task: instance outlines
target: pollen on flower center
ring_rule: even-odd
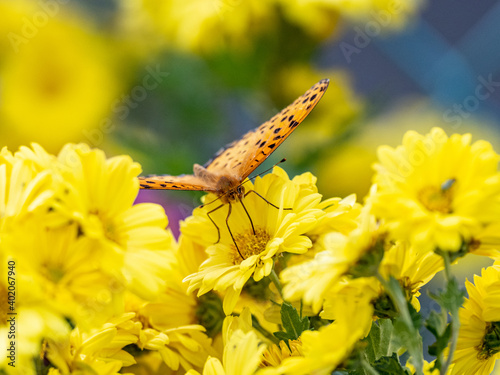
[[[452,213],[453,191],[453,185],[448,187],[440,186],[441,187],[433,186],[427,186],[422,189],[418,192],[418,200],[430,211],[434,211],[444,213]]]
[[[264,251],[269,240],[270,240],[270,236],[267,231],[261,228],[256,228],[254,233],[252,229],[250,229],[246,232],[237,234],[234,238],[236,244],[238,248],[237,249],[234,243],[231,248],[234,250],[234,264],[238,264],[249,257],[253,255],[257,255]]]
[[[485,335],[482,340],[481,344],[476,347],[478,351],[477,357],[481,360],[485,360],[489,358],[500,351],[500,322],[491,322],[487,323]]]

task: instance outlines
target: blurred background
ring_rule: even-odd
[[[290,175],[311,171],[318,177],[318,186],[324,197],[341,196],[356,193],[360,202],[369,189],[376,147],[381,144],[398,145],[406,130],[428,131],[433,126],[441,126],[448,132],[472,132],[475,139],[487,139],[500,151],[499,125],[500,107],[500,3],[493,1],[348,0],[93,0],[0,0],[0,144],[14,151],[21,145],[37,142],[54,154],[67,142],[83,142],[105,150],[108,155],[129,154],[142,165],[145,174],[172,174],[191,173],[193,164],[206,162],[216,150],[268,119],[322,78],[331,78],[330,87],[318,106],[271,158],[257,172],[265,170],[284,157],[288,158],[284,167]],[[178,230],[178,222],[198,205],[200,193],[149,191],[140,193],[138,200],[164,204],[174,233]],[[465,265],[456,272],[463,277],[472,275],[471,258]],[[482,260],[473,260],[479,268]]]

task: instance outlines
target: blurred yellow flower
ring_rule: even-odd
[[[367,22],[366,27],[374,32],[380,30],[378,33],[395,29],[399,29],[406,25],[411,17],[414,16],[423,4],[423,0],[336,0],[332,2],[325,0],[319,0],[320,2],[326,2],[337,8],[345,18],[358,22]]]
[[[118,54],[112,41],[100,35],[88,24],[69,12],[69,7],[55,2],[20,1],[20,3],[2,0],[0,4],[2,25],[7,19],[7,24],[0,27],[3,42],[9,41],[0,55],[0,79],[2,83],[2,100],[0,104],[0,132],[4,144],[17,148],[21,143],[39,142],[52,152],[57,151],[65,142],[85,140],[88,129],[100,126],[111,112],[112,106],[123,87],[122,80],[118,80]]]
[[[252,44],[254,35],[269,31],[274,23],[273,3],[268,1],[251,0],[247,1],[231,0],[221,0],[209,1],[197,0],[188,2],[176,0],[167,0],[159,2],[154,0],[132,1],[123,3],[124,18],[140,18],[143,22],[135,26],[141,29],[150,29],[153,34],[161,35],[166,45],[188,51],[200,53],[209,53],[230,47],[237,50],[248,49]],[[127,24],[132,25],[135,20],[129,20]]]
[[[464,242],[469,242],[480,230],[482,226],[497,220],[500,210],[500,174],[496,168],[500,158],[487,141],[478,141],[472,144],[470,134],[461,135],[455,134],[449,137],[439,128],[434,128],[424,136],[412,131],[407,132],[403,139],[403,145],[394,149],[387,146],[378,147],[379,162],[375,166],[376,173],[374,180],[376,187],[369,198],[373,203],[373,211],[376,216],[384,221],[384,225],[393,237],[409,240],[412,246],[417,246],[422,252],[440,249],[446,251],[458,251]]]
[[[317,219],[324,214],[317,207],[322,197],[310,189],[310,184],[303,184],[300,176],[291,180],[281,168],[275,167],[272,174],[257,178],[253,187],[249,181],[244,184],[247,191],[254,190],[268,201],[266,202],[256,194],[252,194],[243,199],[248,215],[240,203],[233,205],[228,225],[233,235],[226,228],[227,211],[220,209],[210,215],[214,222],[206,215],[213,206],[204,206],[195,210],[192,217],[188,218],[181,228],[183,234],[189,236],[195,241],[207,245],[208,258],[200,267],[199,272],[188,276],[185,280],[191,282],[188,291],[199,289],[198,297],[212,290],[225,292],[223,308],[226,314],[231,313],[245,284],[252,277],[256,282],[269,275],[273,270],[275,258],[285,252],[298,254],[305,253],[312,245],[311,239],[303,235],[313,227]],[[212,195],[205,196],[205,202],[210,202],[217,198]],[[220,241],[215,244],[218,234],[220,230]],[[273,207],[269,202],[280,208]]]
[[[457,346],[453,360],[454,365],[451,374],[456,375],[460,374],[467,375],[487,375],[491,373],[497,361],[500,357],[500,347],[498,339],[500,332],[500,266],[492,266],[482,270],[481,276],[474,275],[474,284],[466,280],[466,286],[469,297],[464,303],[459,312],[460,326]]]

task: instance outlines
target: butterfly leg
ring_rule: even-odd
[[[220,230],[216,223],[215,222],[210,215],[212,213],[224,206],[224,204],[222,204],[212,210],[208,212],[207,211],[207,215],[210,220],[216,228],[217,229],[218,237],[217,242],[216,240],[215,244],[219,243],[220,239]]]
[[[231,203],[228,203],[228,212],[226,218],[226,225],[234,244],[238,253],[243,260],[245,259],[241,253],[235,240],[229,225],[229,218],[231,214],[232,210],[232,206]]]
[[[249,190],[249,191],[245,193],[244,197],[245,197],[252,192],[254,193],[262,199],[267,203],[273,207],[277,209],[281,208],[279,207],[274,204],[270,202],[264,197],[256,191],[254,190]],[[291,210],[294,208],[283,208],[283,210]]]
[[[240,202],[248,218],[249,218],[252,229],[254,235],[256,234],[253,222],[243,202],[244,201],[240,199]]]

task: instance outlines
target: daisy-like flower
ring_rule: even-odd
[[[46,341],[43,356],[52,366],[48,373],[51,375],[74,374],[90,373],[95,374],[117,374],[122,367],[130,366],[135,363],[134,357],[122,348],[137,341],[137,335],[132,333],[137,330],[137,324],[132,321],[134,313],[128,313],[114,318],[100,327],[85,331],[75,328],[66,342],[56,342],[52,340]]]
[[[182,262],[186,254],[172,251],[169,257],[164,260],[166,270],[164,275],[165,286],[155,298],[149,301],[143,300],[129,293],[126,294],[126,311],[136,313],[134,320],[140,322],[141,327],[136,346],[145,352],[155,352],[171,370],[177,371],[181,367],[186,371],[193,368],[198,369],[202,368],[208,356],[217,356],[217,352],[212,347],[212,337],[220,333],[224,316],[222,309],[222,303],[217,296],[208,295],[198,299],[192,294],[186,294],[187,285],[182,283],[182,279],[187,275],[186,270],[191,266]],[[196,252],[195,246],[184,239],[180,250],[192,253]]]
[[[417,248],[409,246],[407,242],[397,242],[384,252],[384,257],[379,268],[380,274],[387,279],[391,276],[398,280],[405,293],[408,301],[410,301],[414,308],[418,311],[420,310],[420,304],[418,298],[420,295],[420,289],[426,284],[440,271],[444,268],[444,265],[442,257],[432,252],[419,252]]]
[[[36,163],[31,160],[24,160],[14,156],[4,147],[0,152],[0,229],[6,225],[6,221],[14,219],[22,219],[25,215],[48,207],[54,195],[53,177],[49,170],[42,170],[36,166]]]
[[[165,230],[168,220],[162,207],[156,204],[144,203],[133,205],[139,189],[137,177],[142,169],[127,156],[118,156],[107,159],[101,150],[92,149],[82,144],[77,145],[67,144],[58,155],[60,173],[65,182],[65,189],[58,197],[58,203],[54,206],[57,211],[79,224],[84,236],[95,239],[101,247],[101,264],[106,268],[119,271],[126,280],[128,289],[145,298],[152,298],[164,284],[163,277],[164,272],[162,251],[173,247],[173,235]]]
[[[302,299],[306,304],[311,305],[314,311],[319,311],[323,303],[326,293],[344,276],[351,273],[358,277],[376,270],[383,255],[383,239],[380,237],[374,217],[369,212],[366,206],[360,218],[361,222],[359,227],[355,229],[347,236],[337,232],[331,232],[325,235],[322,246],[325,250],[317,253],[314,259],[286,268],[280,275],[281,279],[285,285],[283,291],[285,300],[295,300]]]
[[[262,355],[266,348],[252,328],[250,311],[246,308],[239,317],[229,316],[225,318],[223,332],[224,349],[222,362],[217,358],[213,357],[209,357],[204,366],[202,375],[245,375],[260,374],[259,366],[262,360]],[[186,375],[200,375],[197,371],[191,370]]]
[[[491,144],[485,141],[477,141],[471,144],[471,134],[454,134],[448,137],[441,128],[434,128],[424,136],[412,131],[407,132],[403,139],[403,145],[394,149],[387,146],[380,147],[378,151],[379,162],[375,166],[376,174],[374,179],[376,187],[371,194],[374,214],[385,222],[386,227],[394,237],[408,240],[424,252],[439,249],[446,251],[458,251],[464,242],[468,243],[484,226],[498,219],[500,212],[500,174],[497,167],[500,157],[492,148]]]
[[[341,367],[343,363],[351,354],[357,342],[364,337],[369,331],[371,326],[373,310],[369,298],[364,298],[359,300],[355,300],[348,298],[344,298],[337,301],[338,305],[336,319],[332,324],[322,327],[316,331],[306,331],[302,333],[301,338],[303,356],[291,356],[283,360],[280,366],[275,369],[275,374],[331,374],[336,368]]]
[[[464,303],[459,312],[460,326],[456,350],[454,354],[451,374],[476,375],[486,375],[491,373],[497,361],[500,357],[500,344],[498,338],[500,334],[500,265],[495,265],[482,270],[481,276],[474,275],[474,284],[466,280],[466,286],[469,297]]]
[[[102,324],[110,317],[120,312],[116,304],[121,298],[125,287],[118,277],[112,273],[106,273],[100,266],[100,250],[93,240],[78,235],[78,226],[74,224],[58,228],[46,228],[37,220],[25,220],[23,225],[17,225],[4,242],[4,248],[16,261],[19,275],[18,280],[19,287],[26,291],[18,302],[29,306],[42,305],[58,314],[63,321],[69,320],[83,329]]]
[[[312,246],[312,242],[305,234],[313,228],[318,219],[325,213],[317,208],[322,196],[311,190],[311,183],[304,184],[300,176],[290,180],[282,169],[275,167],[273,173],[256,179],[254,187],[248,181],[243,185],[247,191],[254,190],[263,197],[250,193],[243,201],[246,211],[240,202],[231,205],[232,211],[227,223],[232,233],[232,237],[226,225],[227,210],[223,208],[219,209],[207,216],[207,213],[215,207],[209,204],[195,210],[192,216],[180,227],[183,234],[189,236],[195,241],[207,246],[208,259],[200,266],[199,272],[188,276],[185,280],[190,282],[188,292],[199,289],[198,296],[202,295],[211,290],[225,292],[223,308],[226,314],[231,313],[246,282],[252,277],[257,282],[272,273],[275,259],[281,254],[286,252],[296,254],[303,254]],[[204,201],[209,202],[217,198],[209,194]],[[221,239],[217,243],[218,231]]]

